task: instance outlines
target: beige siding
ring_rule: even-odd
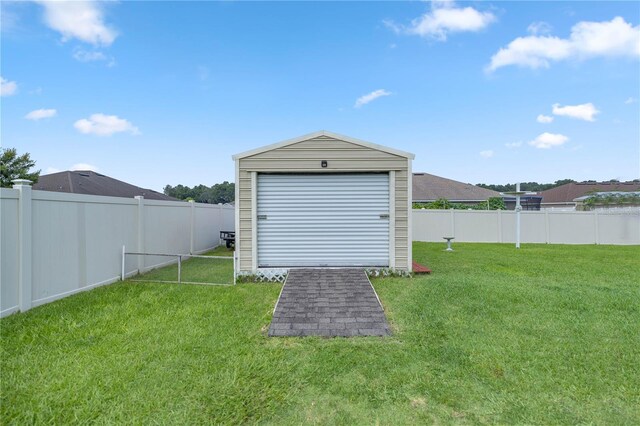
[[[408,254],[407,246],[408,242],[408,203],[407,199],[408,195],[408,174],[407,161],[405,158],[405,167],[396,172],[395,189],[395,230],[396,250],[395,254],[396,258],[396,264],[398,268],[407,268],[409,263],[407,258]]]
[[[239,159],[239,197],[238,204],[240,223],[238,232],[239,246],[239,262],[241,271],[252,271],[252,248],[254,243],[251,239],[252,232],[251,211],[251,172],[319,173],[346,172],[381,172],[396,171],[395,196],[396,215],[395,224],[396,268],[407,269],[409,265],[408,252],[408,180],[409,160],[401,156],[326,136],[322,136],[273,149]],[[325,160],[329,163],[327,168],[321,168],[321,160]]]
[[[240,265],[240,270],[251,270],[251,255],[252,251],[251,230],[251,180],[250,173],[241,168],[239,174],[239,199],[237,202],[237,207],[239,211],[240,223],[240,231],[237,236],[239,241],[238,252],[238,257]]]
[[[370,158],[350,159],[324,158],[328,163],[328,168],[320,168],[320,158],[316,160],[308,159],[306,155],[298,150],[294,152],[290,159],[281,158],[276,160],[275,159],[249,158],[241,160],[243,169],[248,171],[267,172],[283,171],[300,172],[310,172],[315,171],[319,172],[370,171],[379,171],[400,170],[407,160],[399,157],[393,158]],[[336,155],[336,151],[324,155]],[[293,153],[286,152],[288,155]]]

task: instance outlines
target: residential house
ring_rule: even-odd
[[[458,203],[472,205],[481,203],[492,197],[501,197],[500,193],[492,190],[461,182],[425,173],[413,173],[412,183],[413,185],[413,202],[426,203],[435,201],[439,199],[445,199],[453,203]]]
[[[44,175],[40,176],[38,182],[32,186],[34,190],[48,191],[92,195],[132,198],[136,196],[142,196],[146,199],[154,200],[175,201],[180,201],[180,200],[152,190],[138,187],[134,185],[106,176],[96,172],[95,171],[66,171]]]
[[[588,181],[576,183],[570,183],[553,188],[539,193],[542,197],[541,208],[544,209],[552,208],[557,209],[575,209],[576,203],[575,199],[587,195],[598,192],[609,192],[616,191],[627,192],[640,191],[640,180],[633,180],[635,181],[621,182],[612,181],[606,182],[602,182]]]

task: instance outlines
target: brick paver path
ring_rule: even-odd
[[[385,336],[391,334],[382,308],[363,269],[291,269],[276,307],[269,330],[269,336],[309,336],[313,335],[330,337],[341,336]]]

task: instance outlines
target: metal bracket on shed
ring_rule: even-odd
[[[257,215],[257,219],[260,220],[265,220],[267,219],[267,215]]]
[[[388,214],[380,214],[380,219],[389,219],[390,215]]]

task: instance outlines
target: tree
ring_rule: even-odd
[[[164,194],[170,196],[183,200],[191,199],[197,202],[202,203],[216,204],[221,203],[228,203],[234,201],[235,197],[235,184],[225,181],[222,183],[208,187],[205,185],[198,185],[191,188],[187,186],[179,185],[175,186],[167,185],[164,188]]]
[[[442,198],[432,202],[426,203],[413,203],[413,209],[434,209],[447,210],[451,209],[456,210],[506,210],[506,206],[502,197],[492,197],[485,201],[477,204],[453,203],[446,199]]]
[[[521,190],[525,191],[538,192],[544,191],[553,188],[569,183],[575,182],[575,180],[569,179],[561,179],[563,180],[558,180],[553,183],[524,182],[521,182]],[[504,185],[496,184],[485,184],[481,183],[476,185],[480,187],[493,190],[499,192],[513,192],[516,188],[516,184],[509,183]]]
[[[19,156],[15,148],[8,148],[6,149],[2,149],[2,153],[0,157],[0,187],[12,187],[13,185],[12,181],[16,179],[26,179],[35,183],[39,180],[40,170],[31,173],[30,171],[35,165],[35,161],[31,160],[29,152]]]

